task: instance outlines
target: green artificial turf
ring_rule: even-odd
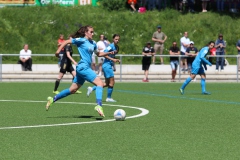
[[[0,153],[0,159],[15,159],[30,160],[42,159],[51,160],[55,159],[62,160],[76,159],[87,160],[153,160],[160,159],[186,160],[207,159],[211,160],[218,159],[239,159],[240,155],[239,149],[240,145],[239,141],[240,137],[240,91],[239,83],[207,83],[207,90],[213,95],[202,95],[199,82],[189,84],[186,89],[184,95],[181,95],[178,90],[182,83],[116,83],[113,92],[113,97],[118,103],[106,103],[105,101],[107,92],[104,88],[103,95],[103,106],[106,117],[102,120],[94,110],[95,102],[95,93],[92,93],[88,99],[86,93],[87,87],[91,84],[87,83],[80,89],[83,93],[69,96],[56,102],[51,107],[49,111],[45,111],[46,100],[48,96],[54,96],[52,92],[54,87],[54,83],[18,83],[12,82],[8,83],[2,82],[0,86],[0,140],[1,144]],[[124,121],[113,121],[113,112],[118,108],[125,109],[128,118]],[[70,87],[70,83],[61,83],[59,89],[60,90]],[[131,118],[128,117],[137,116],[142,113],[141,109],[150,113],[139,117]]]

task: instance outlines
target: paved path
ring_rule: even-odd
[[[0,76],[1,81],[54,81],[57,77],[59,70],[57,64],[33,64],[32,69],[34,71],[22,71],[21,65],[17,64],[2,64],[2,73]],[[116,81],[128,82],[132,81],[133,82],[142,82],[142,78],[144,77],[141,65],[116,65],[116,69],[115,76]],[[215,67],[214,65],[210,67],[208,65],[208,69],[206,72],[208,81],[219,82],[236,82],[239,77],[237,70],[237,65],[229,65],[225,67],[224,72],[215,72]],[[149,76],[150,82],[170,82],[171,76],[171,69],[170,65],[150,65]],[[176,80],[180,82],[184,81],[190,74],[181,72],[181,74],[177,73]],[[72,78],[70,74],[65,74],[63,81],[71,81]],[[103,76],[100,78],[105,78]]]

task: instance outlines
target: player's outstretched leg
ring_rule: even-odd
[[[46,110],[48,111],[50,106],[55,102],[58,100],[63,98],[71,94],[69,87],[68,89],[66,89],[62,91],[53,98],[52,97],[48,97],[47,99]]]
[[[188,77],[182,85],[180,89],[179,90],[182,95],[184,94],[184,90],[185,88],[191,81],[192,80],[191,77]]]
[[[48,111],[50,107],[53,103],[53,98],[51,97],[49,97],[47,98],[46,111]]]
[[[74,93],[77,94],[81,94],[82,92],[78,90]]]

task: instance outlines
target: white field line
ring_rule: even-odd
[[[87,122],[83,122],[67,123],[55,124],[41,125],[23,126],[5,127],[0,127],[0,130],[12,129],[16,129],[33,128],[47,127],[64,126],[77,125],[84,124],[101,123],[106,122],[115,121],[115,119],[110,119],[106,120],[100,120]],[[140,114],[126,117],[126,119],[136,118],[139,117],[147,115],[149,112],[148,110],[143,108],[130,106],[117,105],[111,104],[104,104],[104,106],[111,106],[124,108],[128,108],[140,110],[141,112]],[[46,101],[41,101],[23,100],[0,100],[0,102],[16,102],[33,103],[46,103]],[[56,103],[71,104],[79,104],[92,105],[96,105],[95,103],[91,103],[75,102],[58,102]]]

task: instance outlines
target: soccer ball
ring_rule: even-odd
[[[125,120],[126,116],[126,112],[122,109],[117,109],[114,113],[114,117],[116,121],[121,121]]]

